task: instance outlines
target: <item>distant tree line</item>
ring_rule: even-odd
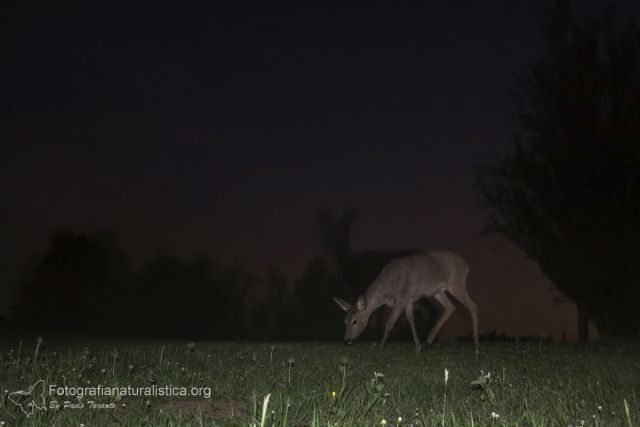
[[[125,251],[118,245],[116,233],[110,231],[87,234],[66,230],[59,230],[51,234],[47,251],[30,259],[24,269],[16,290],[16,300],[11,309],[10,320],[14,326],[37,330],[156,338],[201,339],[339,339],[343,334],[342,315],[332,299],[341,284],[322,258],[312,259],[303,273],[290,288],[284,275],[272,268],[265,279],[249,272],[238,265],[221,265],[202,255],[187,262],[171,254],[159,254],[138,269],[134,269]]]

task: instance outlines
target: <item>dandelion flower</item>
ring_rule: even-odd
[[[387,422],[385,418],[382,418],[380,422],[381,425],[387,425]]]
[[[336,391],[332,391],[331,393],[331,397],[334,398],[336,397]]]

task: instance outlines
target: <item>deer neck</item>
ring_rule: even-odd
[[[364,311],[368,317],[377,309],[381,306],[386,304],[386,301],[382,298],[381,298],[373,292],[371,292],[368,288],[364,295],[367,302],[367,305]]]

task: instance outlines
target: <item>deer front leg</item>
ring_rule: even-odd
[[[382,340],[380,344],[379,351],[381,353],[384,347],[389,334],[403,310],[403,307],[399,306],[394,306],[389,316],[385,325],[385,328]]]
[[[455,305],[451,301],[445,294],[436,294],[433,298],[439,302],[443,307],[444,311],[442,313],[440,318],[429,335],[427,339],[427,346],[431,345],[435,337],[442,326],[449,318],[455,309]]]
[[[414,303],[410,303],[405,306],[405,313],[412,332],[413,337],[415,344],[415,349],[416,353],[420,353],[422,347],[416,330],[414,316]]]

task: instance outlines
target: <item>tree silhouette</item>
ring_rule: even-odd
[[[336,271],[331,271],[324,258],[314,258],[308,262],[302,276],[296,281],[295,286],[296,293],[294,298],[281,314],[281,323],[284,329],[285,336],[289,338],[306,339],[324,339],[335,340],[340,338],[344,332],[343,316],[332,297],[341,289],[341,284],[336,275]]]
[[[84,330],[90,322],[108,287],[129,280],[131,276],[131,267],[127,255],[118,247],[116,233],[108,231],[98,232],[87,235],[69,230],[54,231],[49,240],[49,247],[45,255],[32,257],[27,263],[18,289],[16,302],[12,308],[12,317],[25,326],[52,329],[60,329],[73,331]]]
[[[161,252],[143,266],[132,282],[122,287],[112,289],[111,300],[100,307],[100,317],[114,319],[103,331],[114,334],[147,337],[189,339],[232,339],[243,333],[244,315],[242,301],[249,277],[239,266],[219,267],[205,256],[199,256],[186,262],[174,255]]]
[[[133,270],[125,253],[120,249],[114,232],[78,233],[68,230],[60,230],[51,234],[48,251],[43,255],[30,257],[18,286],[16,303],[12,306],[12,317],[21,327],[70,332],[101,333],[110,335],[185,339],[192,338],[232,339],[247,331],[245,294],[259,279],[236,265],[220,267],[203,255],[186,262],[171,254],[159,254],[142,266],[138,273]],[[272,280],[280,280],[274,271]]]
[[[271,266],[268,271],[266,279],[255,277],[245,292],[243,303],[243,307],[246,312],[244,316],[245,324],[244,328],[246,332],[245,336],[250,339],[271,340],[279,336],[279,316],[287,301],[286,296],[287,284],[287,280],[283,273]]]
[[[548,57],[532,65],[516,89],[516,116],[519,129],[512,150],[498,157],[494,164],[479,166],[476,175],[482,201],[491,211],[488,228],[505,236],[526,252],[567,297],[576,303],[579,311],[579,338],[587,339],[587,318],[593,320],[601,333],[612,335],[635,333],[640,323],[638,307],[640,301],[640,156],[640,35],[636,26],[630,23],[622,32],[614,28],[611,10],[604,11],[603,19],[577,25],[571,21],[568,1],[558,1],[551,11],[548,32]]]

